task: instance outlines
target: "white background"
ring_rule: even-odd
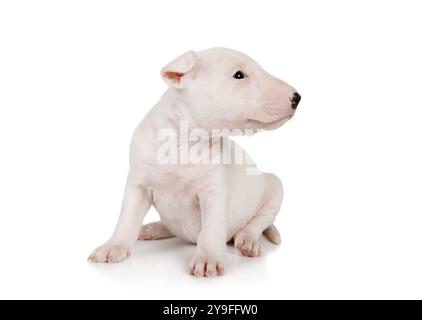
[[[421,136],[422,107],[421,88],[422,74],[421,9],[418,1],[156,1],[1,1],[0,9],[0,298],[7,298],[320,298],[422,298],[422,203]],[[215,46],[225,46],[245,52],[258,61],[265,69],[295,86],[303,97],[295,118],[278,130],[242,139],[242,143],[263,171],[274,172],[283,179],[286,195],[277,223],[284,243],[278,248],[263,240],[265,253],[258,259],[243,258],[230,246],[226,276],[213,279],[196,279],[186,274],[186,267],[195,248],[176,239],[138,243],[132,258],[119,265],[93,265],[85,262],[89,252],[110,236],[117,218],[128,167],[128,146],[133,129],[166,88],[159,76],[160,68],[178,55],[190,49],[199,50]],[[156,213],[151,213],[147,221],[157,220]]]

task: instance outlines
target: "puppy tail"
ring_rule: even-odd
[[[272,225],[263,231],[263,233],[268,239],[268,240],[277,245],[280,245],[281,243],[281,238],[279,232],[275,226],[274,224]]]

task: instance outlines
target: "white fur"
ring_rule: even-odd
[[[190,130],[201,128],[208,132],[214,129],[272,129],[280,126],[295,114],[290,100],[295,90],[284,82],[268,74],[255,62],[244,54],[224,48],[215,48],[200,52],[187,52],[163,68],[161,75],[170,87],[137,128],[133,136],[130,153],[130,168],[120,217],[112,238],[94,251],[88,260],[95,262],[118,262],[130,255],[131,249],[137,239],[155,239],[175,235],[197,244],[197,250],[189,266],[190,273],[196,276],[214,276],[224,274],[226,243],[232,239],[243,254],[249,256],[257,256],[260,252],[259,239],[264,231],[271,228],[265,233],[273,237],[275,242],[279,241],[277,230],[272,225],[281,205],[283,190],[279,179],[274,174],[247,175],[247,169],[251,166],[246,164],[161,164],[156,161],[159,144],[157,137],[161,129],[168,128],[178,131],[180,120],[188,121]],[[159,213],[162,221],[141,227],[143,220],[152,204]],[[227,137],[219,137],[197,142],[211,149],[213,145],[223,141],[236,145]],[[234,79],[233,74],[240,69],[248,76],[244,79]]]

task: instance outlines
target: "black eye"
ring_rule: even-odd
[[[246,77],[244,73],[241,71],[237,71],[233,76],[233,78],[238,79],[244,79]]]

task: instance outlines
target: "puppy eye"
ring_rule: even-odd
[[[243,79],[247,76],[241,71],[237,71],[233,76],[233,78],[238,79]]]

